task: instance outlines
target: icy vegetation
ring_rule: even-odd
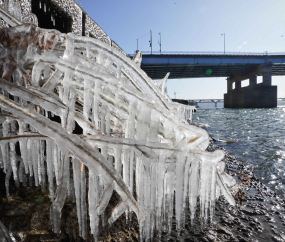
[[[141,53],[139,52],[132,60],[103,42],[92,38],[76,36],[72,34],[63,34],[55,30],[45,30],[32,25],[20,25],[12,27],[0,29],[0,144],[0,166],[6,174],[6,191],[9,198],[9,180],[12,175],[17,185],[21,183],[26,186],[32,178],[35,186],[40,186],[44,189],[48,188],[52,205],[50,214],[55,234],[60,232],[61,211],[67,198],[76,200],[80,236],[86,238],[88,215],[92,234],[97,242],[99,223],[113,223],[125,213],[127,220],[133,212],[138,219],[140,230],[140,239],[146,241],[153,238],[155,230],[159,237],[162,231],[171,232],[173,214],[174,210],[178,232],[183,228],[186,208],[189,207],[192,222],[199,207],[201,224],[207,225],[213,218],[215,201],[222,193],[231,205],[236,204],[229,189],[236,184],[235,180],[224,172],[223,151],[216,151],[211,153],[205,151],[209,143],[209,137],[205,131],[186,122],[192,116],[192,108],[177,103],[173,103],[164,91],[168,75],[162,81],[154,82],[140,69]],[[106,219],[105,210],[114,191],[121,197],[112,211],[111,216]]]

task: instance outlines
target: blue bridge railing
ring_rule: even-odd
[[[157,51],[141,51],[142,54],[152,55],[150,54],[157,55],[228,55],[247,56],[251,55],[252,56],[264,56],[281,55],[285,55],[285,52],[228,52],[210,51],[161,51],[163,52]],[[136,52],[136,50],[134,54],[129,54],[129,56],[134,56]]]

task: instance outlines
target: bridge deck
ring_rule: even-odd
[[[258,72],[258,66],[264,63],[271,62],[272,64],[272,75],[276,76],[281,75],[285,75],[285,53],[264,54],[264,53],[245,54],[240,55],[236,54],[225,54],[227,55],[212,53],[214,54],[144,54],[142,59],[141,68],[153,79],[160,79],[164,77],[168,71],[171,73],[169,77],[171,79],[189,78],[210,77],[226,77],[250,73],[256,71],[258,76],[262,74]]]

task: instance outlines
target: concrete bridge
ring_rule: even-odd
[[[172,74],[168,77],[172,79],[188,78],[211,77],[227,77],[227,92],[224,96],[225,108],[256,108],[277,107],[277,86],[272,86],[272,76],[280,76],[285,75],[285,53],[253,53],[231,52],[204,52],[169,52],[155,53],[151,54],[146,52],[142,52],[143,56],[142,60],[141,67],[152,79],[162,79],[168,71]],[[249,79],[250,85],[241,89],[241,81]],[[257,85],[257,76],[263,76],[263,82]],[[235,88],[232,87],[235,82]]]

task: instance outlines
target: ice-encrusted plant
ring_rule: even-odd
[[[87,216],[89,216],[91,233],[97,241],[100,216],[103,223],[105,210],[114,191],[119,195],[120,199],[107,220],[110,225],[125,213],[127,218],[134,212],[139,223],[141,241],[152,239],[155,230],[159,237],[162,231],[162,224],[167,224],[167,229],[170,234],[174,208],[178,233],[183,228],[185,220],[185,212],[188,205],[192,222],[199,206],[201,223],[207,224],[213,217],[215,201],[222,193],[233,206],[235,202],[229,190],[236,182],[224,172],[223,151],[216,151],[211,153],[205,151],[209,143],[209,136],[204,130],[188,124],[185,119],[190,118],[191,112],[186,106],[172,102],[164,91],[168,75],[159,82],[154,82],[140,69],[141,53],[139,52],[132,60],[108,45],[96,39],[61,33],[55,30],[45,30],[32,25],[17,25],[13,27],[0,29],[0,146],[0,166],[6,174],[6,190],[9,197],[9,181],[11,174],[17,183],[26,184],[27,176],[33,177],[35,186],[48,187],[51,201],[51,219],[55,233],[59,233],[61,213],[66,198],[75,196],[80,236],[86,239],[87,225]]]

